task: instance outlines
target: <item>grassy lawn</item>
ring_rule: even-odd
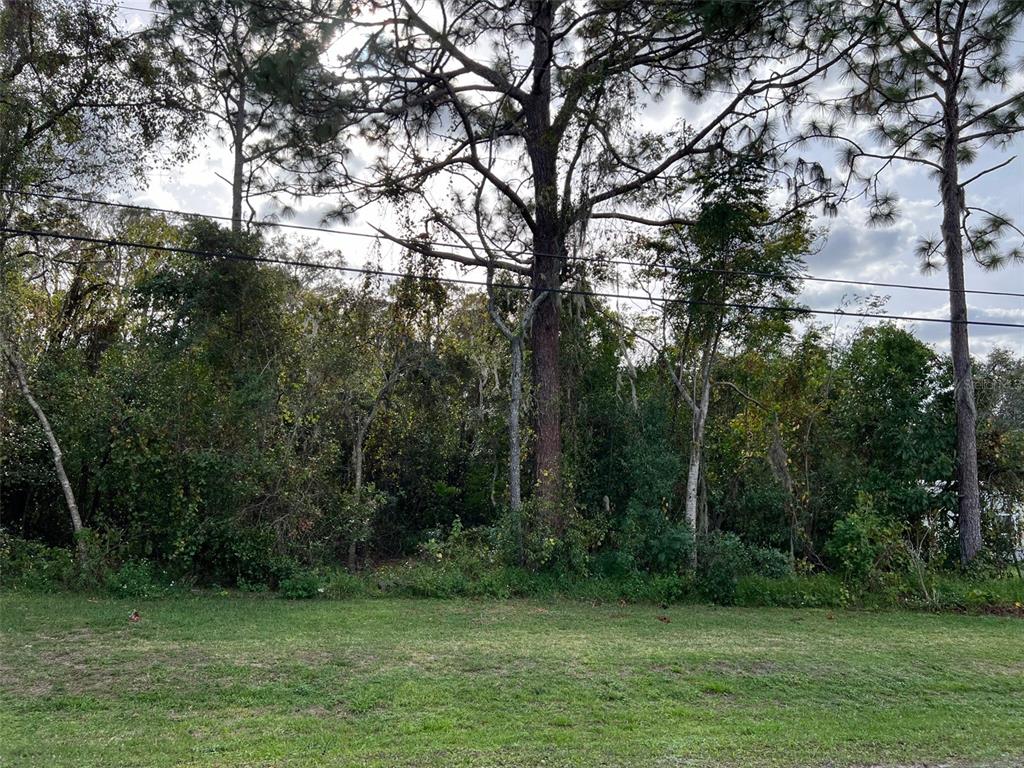
[[[292,603],[278,599],[199,597],[132,603],[110,599],[6,593],[0,597],[0,766],[13,766],[701,766],[848,766],[934,763],[1011,766],[1024,764],[1024,623],[1018,619],[941,615],[683,607],[662,611],[649,607],[566,603],[376,600]],[[126,621],[133,607],[141,610],[141,623]]]

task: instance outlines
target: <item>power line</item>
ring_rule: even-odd
[[[353,267],[309,261],[255,256],[239,253],[216,252],[183,247],[135,242],[112,238],[104,238],[51,231],[0,227],[0,232],[29,237],[43,237],[108,246],[127,247],[190,255],[210,259],[220,259],[337,271],[376,276],[417,279],[441,283],[487,287],[487,283],[482,281],[432,275],[418,275],[379,269]],[[1024,329],[1024,324],[975,320],[955,321],[946,318],[920,317],[863,312],[777,306],[731,302],[716,302],[564,288],[544,289],[550,293],[597,298],[612,298],[647,302],[653,304],[664,303],[776,312],[800,315],[819,315],[948,324],[959,323],[968,325]],[[533,291],[532,287],[514,283],[492,283],[490,287],[512,290]]]
[[[680,272],[749,276],[770,279],[796,279],[809,282],[935,292],[947,294],[949,288],[911,284],[822,277],[804,274],[791,275],[769,272],[680,266],[621,259],[604,259],[577,255],[571,258],[577,261],[606,265],[611,264],[629,266],[662,268]],[[231,221],[232,217],[134,204],[113,202],[62,194],[0,189],[1,193],[164,214],[224,221]],[[248,221],[253,226],[282,228],[371,239],[378,242],[381,235],[352,230],[328,228],[263,220]],[[404,246],[411,250],[428,256],[432,254],[416,251],[416,246],[438,246],[472,251],[475,247],[464,243],[418,239]],[[1024,292],[1001,291],[978,289],[964,289],[967,294],[1024,298]],[[492,248],[507,256],[534,255],[533,251]],[[539,253],[535,255],[556,256],[553,254]]]

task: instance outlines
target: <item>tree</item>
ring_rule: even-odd
[[[979,152],[987,146],[1003,147],[1024,128],[1024,91],[1013,87],[1010,45],[1024,13],[1024,6],[1015,0],[878,0],[869,44],[847,56],[846,67],[855,82],[841,119],[849,113],[870,123],[879,146],[865,146],[844,133],[836,122],[812,121],[807,135],[839,142],[852,180],[863,181],[870,194],[872,220],[885,224],[896,215],[896,198],[889,193],[878,192],[873,180],[897,163],[912,163],[928,169],[936,179],[943,213],[940,239],[924,239],[918,249],[925,268],[934,268],[940,260],[945,262],[949,288],[951,343],[957,423],[957,483],[961,562],[972,562],[982,545],[977,453],[977,415],[969,340],[964,270],[965,254],[986,268],[1024,258],[1022,247],[1007,247],[1008,236],[1024,238],[1024,232],[1004,215],[967,198],[969,185],[1009,164],[1014,158],[985,164]]]
[[[282,102],[270,94],[266,81],[269,75],[286,80],[289,88],[304,78],[316,78],[319,56],[330,39],[333,27],[331,20],[342,18],[337,3],[291,1],[254,3],[249,0],[162,0],[156,4],[165,12],[148,36],[186,75],[180,78],[174,101],[183,112],[201,117],[218,132],[225,131],[232,154],[230,183],[232,230],[241,232],[245,206],[250,220],[255,216],[254,199],[304,186],[294,175],[298,168],[289,162],[290,152],[298,150],[307,161],[315,156],[317,164],[329,164],[345,153],[332,140],[332,133],[297,134],[297,122],[287,126],[281,123]],[[287,71],[270,74],[270,62],[276,62],[283,51],[290,53]]]
[[[168,138],[179,148],[191,133],[193,125],[166,109],[167,73],[138,36],[119,29],[113,7],[100,7],[86,1],[12,0],[0,8],[0,36],[6,42],[0,51],[0,287],[0,345],[18,388],[33,410],[47,439],[76,535],[83,528],[75,497],[66,473],[58,439],[43,406],[32,392],[24,348],[15,283],[24,282],[21,275],[47,274],[51,266],[47,249],[18,235],[18,227],[29,226],[46,216],[45,207],[22,193],[81,192],[83,187],[108,185],[140,178],[153,163],[153,148]],[[80,226],[82,219],[58,210],[53,219]]]
[[[377,156],[361,174],[343,174],[339,187],[360,203],[400,201],[413,225],[405,232],[388,231],[392,239],[417,252],[472,266],[492,265],[486,247],[502,255],[495,269],[529,277],[534,299],[547,295],[535,312],[530,330],[535,408],[535,467],[539,507],[551,532],[560,535],[566,522],[560,506],[561,421],[559,289],[581,272],[578,254],[590,223],[600,219],[648,226],[666,223],[659,204],[687,186],[691,166],[736,137],[738,151],[771,139],[771,111],[837,60],[827,28],[844,6],[721,2],[556,2],[545,0],[498,5],[482,0],[445,0],[419,5],[403,0],[371,2],[352,24],[364,37],[343,61],[336,87],[356,116],[360,135],[371,142]],[[713,103],[699,115],[663,130],[633,118],[638,108],[677,96]],[[438,236],[458,240],[454,249],[435,243]]]
[[[690,411],[691,434],[685,501],[686,520],[695,534],[698,528],[698,495],[702,472],[704,442],[719,351],[723,345],[745,343],[751,336],[781,322],[784,329],[789,327],[777,312],[761,313],[766,306],[785,307],[798,288],[800,259],[810,246],[810,236],[800,215],[776,221],[767,203],[766,179],[754,160],[746,159],[730,165],[713,156],[700,176],[700,198],[690,224],[668,230],[647,249],[650,266],[639,275],[644,282],[654,280],[666,286],[664,296],[652,297],[661,333],[661,341],[648,340],[666,366],[678,394]]]
[[[520,565],[525,561],[523,508],[521,488],[522,443],[520,424],[523,388],[524,340],[538,306],[547,298],[544,293],[530,299],[511,322],[503,315],[497,304],[493,282],[494,268],[489,266],[487,273],[488,313],[501,334],[509,342],[510,356],[508,431],[509,435],[508,466],[509,507],[515,529],[517,554]]]
[[[102,186],[141,179],[157,159],[152,151],[158,144],[169,150],[167,161],[178,159],[195,127],[192,121],[166,108],[174,70],[145,45],[142,35],[122,30],[116,21],[116,9],[82,0],[11,0],[0,9],[0,35],[6,43],[0,51],[0,198],[3,203],[0,224],[7,227],[15,210],[34,207],[15,193],[28,190],[79,193],[91,186]]]
[[[78,507],[71,485],[64,467],[63,456],[59,443],[47,416],[33,395],[30,389],[24,363],[4,337],[0,333],[0,351],[2,351],[14,374],[19,390],[35,414],[42,428],[51,451],[55,468],[67,506],[76,540],[76,545],[79,557],[83,558],[85,554],[83,541],[79,535],[84,531]]]

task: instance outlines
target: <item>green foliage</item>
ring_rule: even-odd
[[[14,537],[0,529],[0,580],[6,588],[14,587],[46,592],[69,589],[76,586],[78,574],[72,551],[66,548],[49,547],[42,543],[28,541]]]
[[[808,576],[770,577],[751,575],[743,577],[737,582],[734,601],[736,605],[800,608],[806,607],[817,608],[842,608],[850,606],[854,599],[842,579],[822,573]]]
[[[875,511],[872,499],[867,493],[859,493],[855,510],[837,523],[824,550],[848,583],[860,587],[869,585],[884,572],[889,571],[902,565],[903,546],[899,527],[882,519]]]
[[[511,566],[496,565],[480,570],[465,569],[454,565],[440,566],[425,562],[411,562],[398,566],[388,567],[371,576],[374,594],[434,598],[470,597],[499,599],[522,598],[561,598],[612,603],[621,601],[660,604],[676,603],[696,598],[692,579],[685,576],[630,573],[622,576],[583,576],[545,571],[539,572]]]
[[[342,600],[363,596],[370,594],[370,582],[366,579],[346,571],[336,570],[327,574],[323,579],[323,595],[328,598]]]
[[[47,449],[33,414],[19,397],[4,398],[0,498],[8,526],[48,545],[67,547],[24,578],[56,588],[103,589],[109,575],[128,563],[151,563],[167,582],[274,590],[301,571],[335,572],[355,540],[361,563],[401,559],[417,552],[438,562],[398,580],[410,594],[531,594],[540,587],[520,565],[516,523],[504,512],[505,362],[478,296],[437,295],[422,301],[405,287],[305,285],[281,270],[258,265],[139,254],[125,268],[127,283],[114,285],[100,264],[89,264],[77,288],[48,291],[20,278],[13,294],[31,337],[58,339],[31,361],[34,385],[59,435],[87,528],[86,562],[71,572],[71,540]],[[635,363],[638,348],[612,317],[581,304],[566,331],[565,530],[547,530],[531,500],[524,509],[525,566],[571,582],[595,580],[595,595],[644,593],[657,576],[691,588],[695,578],[708,598],[729,603],[746,575],[785,577],[790,567],[781,549],[837,569],[851,588],[898,601],[929,590],[902,579],[907,562],[902,537],[921,542],[920,568],[928,577],[955,553],[951,452],[951,402],[945,361],[903,330],[879,326],[831,343],[815,329],[798,339],[777,324],[761,325],[716,362],[716,377],[737,387],[714,387],[700,497],[714,535],[701,546],[700,573],[688,573],[694,542],[681,516],[692,424],[659,360]],[[1024,443],[1018,420],[1021,375],[1016,360],[1004,354],[979,374],[980,442],[986,515],[986,575],[998,574],[1010,564]],[[134,214],[116,225],[156,241],[271,256],[289,255],[283,245],[253,236],[238,238],[205,222],[180,227]],[[353,458],[355,435],[363,434],[363,486],[354,494]],[[339,582],[337,594],[359,593],[354,582]],[[94,305],[75,304],[78,291],[96,297]]]
[[[937,513],[953,509],[952,494],[935,490],[953,473],[953,415],[947,369],[931,349],[904,330],[889,326],[881,326],[863,331],[852,343],[840,370],[834,418],[838,437],[848,452],[843,481],[847,484],[848,503],[859,499],[862,492],[870,495],[875,512],[887,521],[917,525]]]
[[[762,548],[746,546],[739,537],[730,533],[715,532],[697,539],[697,572],[698,582],[704,595],[714,602],[727,605],[735,603],[739,583],[742,578],[753,575],[769,578],[780,578],[792,572],[788,560],[783,553]]]
[[[697,546],[698,576],[701,589],[707,598],[717,603],[728,605],[734,602],[738,580],[749,571],[750,564],[747,551],[741,540],[733,534],[716,532],[698,539]]]
[[[70,549],[50,547],[38,542],[27,541],[0,531],[0,574],[4,586],[42,592],[90,590],[101,590],[114,597],[149,598],[164,596],[181,587],[181,583],[175,583],[166,572],[150,561],[134,559],[120,562],[118,558],[119,548],[115,542],[103,541],[93,534],[86,532],[83,550],[85,556],[78,559]]]
[[[932,578],[932,603],[934,607],[949,610],[980,610],[999,609],[1024,616],[1024,580],[1014,577],[975,579],[966,579],[948,575],[939,575]]]
[[[326,593],[326,588],[321,585],[321,581],[316,574],[309,572],[299,572],[282,580],[278,590],[281,597],[292,600],[316,598]]]
[[[107,593],[114,597],[137,598],[147,599],[166,595],[174,588],[174,582],[167,577],[166,573],[162,572],[149,561],[132,560],[125,563],[118,569],[107,574],[104,581],[104,585]]]
[[[785,553],[775,549],[747,545],[747,549],[750,562],[751,572],[766,578],[782,579],[793,574],[793,568],[790,559]]]
[[[694,539],[691,528],[684,523],[670,521],[664,509],[643,506],[632,501],[628,506],[621,536],[623,552],[630,557],[636,568],[656,573],[676,573],[686,568],[694,548]]]

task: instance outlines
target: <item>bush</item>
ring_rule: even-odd
[[[934,578],[932,585],[932,602],[934,607],[947,610],[989,610],[994,609],[1020,611],[1024,610],[1024,580],[1015,577],[996,579],[966,579],[962,577],[940,576]]]
[[[324,596],[333,599],[346,599],[366,595],[368,590],[366,581],[358,576],[345,571],[335,571],[326,579],[323,590]]]
[[[735,602],[738,583],[743,578],[749,576],[761,576],[767,578],[781,578],[793,573],[788,558],[784,553],[776,550],[747,546],[735,534],[715,531],[698,539],[698,557],[697,576],[701,590],[707,598],[716,603],[727,605]]]
[[[282,580],[279,586],[279,592],[282,598],[294,600],[315,598],[325,593],[325,591],[316,575],[312,573],[306,572],[296,574]]]
[[[624,578],[635,572],[636,564],[633,556],[626,552],[615,549],[601,551],[592,557],[592,569],[598,575],[611,578]]]
[[[125,563],[118,569],[107,574],[104,581],[105,590],[114,597],[149,598],[160,597],[168,593],[173,584],[167,577],[165,573],[158,571],[152,563],[142,560],[132,560]]]
[[[707,598],[716,603],[727,605],[734,602],[738,579],[750,571],[747,551],[742,542],[735,534],[729,533],[714,532],[698,539],[698,578],[701,589]]]
[[[751,568],[754,574],[771,579],[783,579],[793,574],[793,567],[789,556],[784,552],[774,549],[754,546],[750,546],[748,549]]]
[[[621,551],[629,555],[638,569],[655,573],[678,573],[687,568],[690,561],[694,545],[693,533],[688,525],[671,521],[662,507],[646,506],[631,500],[628,505],[625,523],[619,535]]]
[[[6,587],[21,587],[29,590],[49,592],[77,587],[79,575],[73,553],[68,549],[52,547],[36,542],[21,539],[0,531],[0,582]]]
[[[872,498],[861,491],[858,495],[855,510],[836,523],[825,548],[825,553],[833,562],[848,584],[864,589],[869,588],[881,572],[892,570],[900,570],[898,560],[904,550],[898,527],[885,522],[875,513]]]
[[[745,606],[790,607],[821,607],[840,608],[849,606],[853,597],[841,579],[824,573],[808,576],[797,576],[793,575],[783,578],[772,578],[756,575],[743,577],[738,581],[735,594],[735,604]]]

